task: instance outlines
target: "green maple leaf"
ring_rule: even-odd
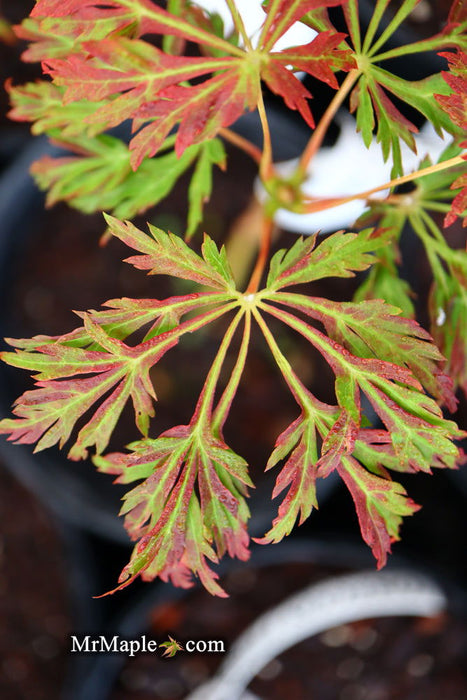
[[[401,141],[415,151],[414,135],[419,129],[401,113],[396,103],[404,103],[418,111],[432,124],[439,134],[444,130],[452,134],[462,134],[461,130],[441,104],[449,99],[450,89],[441,74],[430,75],[420,80],[409,81],[393,74],[383,66],[386,60],[402,57],[407,62],[412,54],[455,48],[462,52],[466,47],[465,32],[467,21],[464,9],[459,9],[463,3],[453,3],[447,24],[440,33],[432,37],[388,50],[383,49],[386,43],[415,8],[420,0],[405,0],[382,27],[382,21],[389,2],[385,0],[376,3],[373,14],[365,34],[361,32],[357,0],[350,0],[342,6],[353,50],[353,57],[357,65],[357,81],[352,91],[350,100],[351,110],[356,112],[357,129],[361,132],[364,143],[369,146],[376,130],[376,140],[380,143],[385,161],[391,154],[393,159],[392,178],[402,174]],[[309,13],[305,18],[306,23],[319,31],[324,31],[332,26],[325,8],[319,8]]]
[[[328,277],[353,277],[356,271],[367,270],[376,260],[375,254],[389,243],[389,234],[371,229],[366,229],[358,233],[345,233],[340,231],[327,237],[316,247],[317,235],[305,239],[299,238],[289,250],[280,250],[272,257],[267,283],[268,290],[278,290],[287,286],[304,283]]]
[[[379,297],[401,308],[406,315],[413,315],[413,308],[409,296],[410,290],[406,284],[395,276],[392,285],[390,278],[391,269],[396,274],[394,253],[405,226],[409,224],[424,246],[433,275],[433,283],[429,303],[431,333],[446,360],[445,372],[453,379],[455,387],[459,386],[467,392],[467,348],[466,344],[467,330],[467,253],[460,249],[452,251],[435,219],[437,212],[446,213],[449,223],[452,203],[456,196],[457,186],[464,175],[459,175],[465,169],[462,165],[414,179],[415,188],[412,192],[393,196],[389,202],[384,201],[372,203],[369,210],[360,220],[361,225],[376,221],[381,227],[388,230],[394,241],[392,247],[383,250],[380,259],[371,270],[369,276],[357,293],[356,299]],[[422,380],[429,392],[443,401],[443,392],[436,388],[437,375],[431,368],[426,367],[427,376]],[[457,144],[450,143],[440,157],[439,164],[463,152]],[[431,166],[431,161],[426,157],[420,165],[421,169]],[[455,411],[455,404],[451,401],[445,402],[451,411]],[[433,380],[428,379],[433,372]]]
[[[180,177],[192,164],[196,163],[188,193],[189,209],[187,235],[193,234],[202,217],[203,204],[209,199],[212,186],[212,166],[217,165],[224,168],[225,152],[222,144],[218,139],[189,147],[179,158],[173,150],[174,137],[169,137],[157,157],[143,161],[137,171],[131,169],[131,154],[126,143],[115,137],[107,135],[64,137],[54,128],[49,133],[57,144],[75,154],[62,157],[44,157],[34,163],[31,171],[39,187],[47,192],[47,205],[51,206],[60,201],[65,201],[71,206],[86,213],[103,210],[111,212],[118,218],[132,218],[156,204],[169,194]],[[66,127],[62,133],[68,132]]]

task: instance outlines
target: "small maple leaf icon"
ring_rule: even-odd
[[[182,645],[169,635],[169,641],[160,644],[161,647],[165,647],[165,651],[163,653],[163,657],[171,657],[175,656],[178,651],[184,650]]]

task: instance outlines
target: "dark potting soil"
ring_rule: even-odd
[[[13,478],[1,463],[0,465],[0,697],[4,700],[58,700],[66,672],[71,624],[64,555],[55,526],[48,513],[30,493]]]
[[[447,613],[434,618],[383,618],[339,626],[296,645],[269,663],[258,675],[248,688],[264,700],[313,700],[463,700],[467,695],[467,629],[464,621]],[[225,577],[224,584],[231,597],[226,600],[214,599],[200,589],[181,600],[154,607],[148,616],[146,633],[158,641],[166,640],[168,633],[183,645],[186,640],[223,640],[227,652],[239,634],[263,612],[294,592],[337,573],[337,569],[304,563],[295,563],[261,569],[243,566]],[[224,655],[219,653],[189,653],[182,651],[172,658],[164,659],[158,654],[142,654],[128,661],[121,672],[111,700],[180,700],[196,687],[213,676]]]

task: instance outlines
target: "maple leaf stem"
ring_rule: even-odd
[[[305,175],[308,167],[314,156],[321,146],[328,129],[335,115],[352,88],[361,73],[360,69],[353,69],[347,75],[345,79],[324,113],[312,135],[300,159],[297,170],[300,174]]]
[[[230,12],[234,25],[238,32],[244,40],[246,48],[252,52],[253,48],[249,37],[246,31],[244,23],[242,18],[234,1],[232,0],[226,0],[226,3]]]
[[[214,434],[219,437],[228,414],[234,397],[237,391],[244,369],[248,352],[251,332],[251,310],[247,309],[245,315],[245,320],[244,331],[241,345],[238,356],[227,385],[217,406],[214,413],[212,423],[212,429]]]
[[[257,307],[253,307],[252,312],[258,325],[260,328],[277,365],[282,375],[292,394],[300,407],[306,415],[313,416],[317,427],[321,434],[325,434],[332,424],[334,419],[331,419],[328,414],[320,410],[318,406],[314,405],[312,396],[295,373],[287,359],[280,349],[272,333],[262,315]]]
[[[273,219],[265,215],[263,219],[261,244],[257,260],[248,285],[245,294],[254,294],[257,292],[268,258],[271,244],[273,227]]]
[[[443,253],[443,249],[446,245],[444,239],[442,249],[440,252],[440,242],[429,233],[426,227],[427,222],[422,212],[409,216],[410,223],[414,231],[423,243],[434,276],[438,284],[442,286],[448,291],[445,280],[446,274],[444,267],[440,260],[440,257],[444,259]],[[427,218],[431,220],[429,216]]]
[[[280,5],[281,0],[271,0],[270,6],[263,25],[261,31],[258,41],[258,47],[264,49],[268,48],[267,46],[263,45],[268,32],[276,17],[277,11]]]
[[[260,176],[263,181],[267,181],[273,176],[272,153],[272,146],[270,130],[265,107],[263,95],[260,88],[257,107],[262,127],[263,135],[263,147],[260,165]]]
[[[377,187],[352,195],[338,198],[320,199],[305,199],[303,207],[303,213],[311,213],[321,211],[341,205],[359,199],[366,199],[376,193],[414,180],[461,164],[466,163],[460,155],[437,164],[426,167],[414,172],[391,180]]]
[[[207,377],[197,403],[193,418],[200,428],[211,424],[213,402],[221,370],[234,335],[241,320],[246,311],[242,308],[238,312],[230,324],[224,335],[213,363]]]
[[[141,351],[137,358],[138,362],[147,361],[153,355],[157,357],[162,349],[166,346],[170,346],[173,341],[174,337],[179,338],[187,333],[191,333],[216,320],[229,311],[237,307],[239,302],[233,301],[206,313],[184,322],[172,330],[165,333],[165,337],[162,341],[160,336],[156,336],[142,344],[140,347],[148,346],[147,350]]]
[[[138,8],[141,18],[146,17],[153,20],[159,24],[165,25],[168,29],[172,29],[177,31],[182,28],[186,36],[195,43],[205,44],[221,50],[221,51],[238,56],[243,58],[245,54],[243,50],[220,37],[199,27],[194,26],[185,21],[181,17],[173,15],[167,12],[162,13],[157,7],[153,12],[147,5]],[[133,4],[133,0],[119,0],[121,5],[132,9]],[[167,34],[171,33],[168,30]]]
[[[324,356],[328,355],[335,362],[338,367],[347,371],[352,370],[351,366],[347,361],[344,355],[337,346],[338,344],[333,342],[318,331],[310,326],[294,315],[270,305],[259,302],[258,307],[276,318],[298,332],[320,351]]]
[[[295,396],[299,396],[305,403],[306,395],[306,389],[302,383],[294,373],[289,362],[280,349],[273,335],[258,308],[253,307],[252,312],[255,319],[262,332],[264,337],[279,368],[287,384]]]
[[[259,165],[261,161],[262,153],[260,149],[247,139],[243,137],[226,127],[222,127],[219,131],[219,135],[229,142],[242,150],[246,153]]]

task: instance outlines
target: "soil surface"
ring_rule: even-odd
[[[62,546],[57,534],[56,523],[34,497],[11,476],[4,466],[0,464],[0,697],[5,700],[54,700],[59,698],[67,667],[69,642],[68,638],[71,628],[66,563]]]
[[[464,621],[446,614],[432,619],[412,618],[393,618],[364,621],[334,628],[298,644],[268,664],[248,687],[261,698],[272,700],[291,698],[295,700],[379,700],[463,700],[467,692],[467,629]],[[166,639],[168,631],[182,646],[186,640],[224,640],[227,651],[235,639],[256,616],[295,591],[340,572],[335,568],[302,563],[296,563],[262,569],[244,566],[226,576],[225,585],[231,597],[226,601],[212,600],[201,591],[190,594],[184,600],[155,607],[148,615],[148,633],[158,640]],[[141,655],[124,665],[111,700],[181,700],[191,690],[212,676],[214,670],[222,660],[223,654],[189,653],[181,651],[174,658],[162,659],[154,654]]]

